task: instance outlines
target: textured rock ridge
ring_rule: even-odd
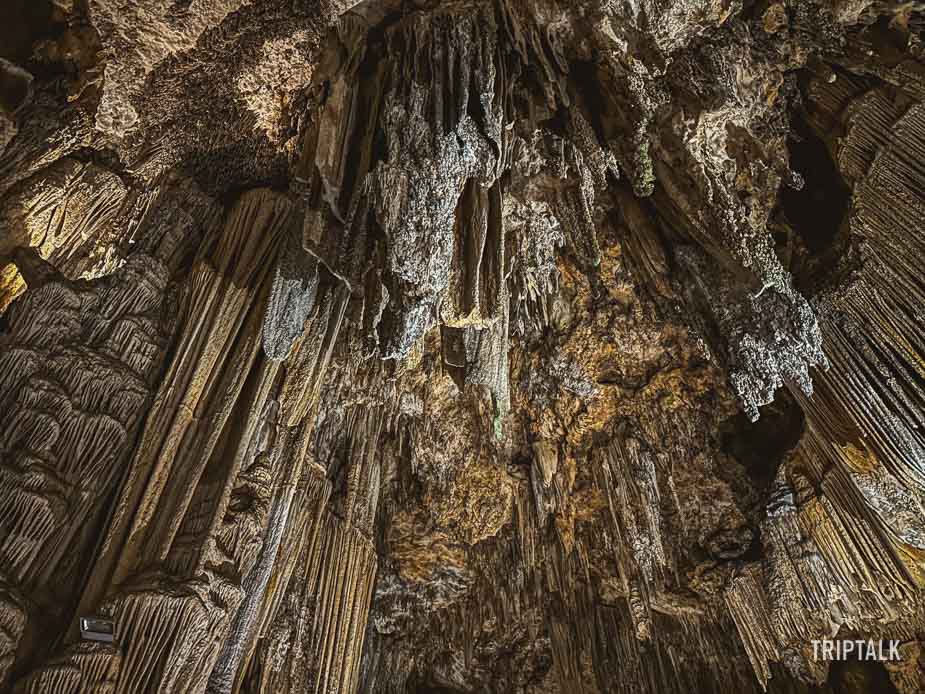
[[[26,694],[578,693],[629,692],[917,692],[925,690],[925,273],[925,62],[921,3],[862,0],[528,0],[47,0],[14,1],[0,33],[0,250],[0,690]],[[902,660],[830,662],[813,645],[830,638],[897,642]],[[113,625],[111,639],[98,640],[78,625],[85,616]]]

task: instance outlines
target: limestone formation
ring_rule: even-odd
[[[882,0],[9,0],[0,13],[0,692],[27,694],[299,694],[710,692],[925,692],[925,52],[923,3]],[[818,646],[827,640],[894,644],[899,660],[830,660]]]

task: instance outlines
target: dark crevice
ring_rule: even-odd
[[[0,4],[0,57],[21,64],[25,63],[29,60],[34,42],[54,35],[57,25],[53,20],[53,6],[51,0],[3,0]]]
[[[833,694],[854,694],[858,692],[867,692],[879,694],[899,694],[890,678],[885,666],[880,662],[855,659],[848,660],[833,662],[829,674],[828,682]],[[883,650],[887,653],[887,647],[884,643]]]
[[[825,144],[811,129],[802,116],[795,116],[792,121],[792,129],[789,144],[791,168],[804,179],[804,185],[799,189],[787,186],[781,190],[781,206],[788,221],[811,253],[815,255],[824,254],[834,243],[850,206],[851,190],[842,177],[831,157]]]
[[[766,490],[775,477],[778,469],[788,452],[796,446],[804,431],[804,415],[798,404],[785,388],[777,392],[775,402],[762,407],[760,419],[752,423],[744,412],[726,421],[720,431],[722,449],[741,463],[756,488]]]
[[[588,61],[576,61],[571,63],[569,72],[570,84],[580,96],[584,107],[584,113],[600,138],[603,132],[601,118],[611,110],[602,92],[603,82],[599,66],[595,63]]]

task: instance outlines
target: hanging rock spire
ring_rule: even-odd
[[[11,2],[0,37],[0,689],[21,694],[404,694],[418,692],[533,694],[923,691],[925,551],[925,241],[925,15],[920,3],[825,0],[582,0],[114,0]],[[834,662],[819,645],[872,641],[898,660]]]

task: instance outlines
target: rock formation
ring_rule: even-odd
[[[298,694],[708,692],[925,692],[925,59],[923,2],[867,0],[9,0],[0,11],[0,48],[0,691],[21,694]],[[898,641],[899,661],[826,661],[814,649],[821,639]]]

